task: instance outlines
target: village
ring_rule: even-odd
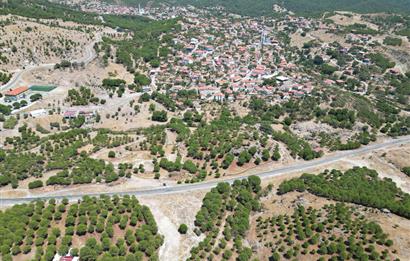
[[[155,85],[170,93],[183,89],[195,89],[203,100],[216,101],[225,101],[243,100],[252,95],[268,96],[275,102],[285,101],[292,97],[302,97],[311,93],[314,87],[333,86],[347,87],[362,95],[366,94],[369,77],[357,80],[355,68],[362,66],[369,66],[373,64],[368,54],[381,51],[384,37],[366,29],[369,23],[373,31],[377,26],[359,18],[355,20],[363,23],[364,28],[357,24],[340,25],[337,21],[350,18],[343,13],[334,15],[335,20],[322,20],[295,16],[290,13],[278,19],[266,18],[249,18],[226,13],[221,16],[209,16],[209,11],[188,7],[151,6],[137,7],[108,5],[97,1],[82,5],[83,10],[101,13],[126,14],[136,14],[156,19],[168,19],[178,17],[185,17],[180,21],[182,33],[173,39],[175,47],[172,53],[156,68],[152,68],[149,73]],[[317,63],[329,65],[330,72],[324,77],[318,74],[307,74],[298,62],[305,56],[316,56],[322,58]],[[406,64],[398,63],[386,72],[397,75],[406,73]],[[297,55],[289,53],[295,51],[294,46],[302,50],[308,50],[307,54]],[[381,85],[383,75],[374,75],[372,80]],[[290,43],[284,42],[283,32],[285,29],[290,37]],[[409,44],[405,37],[401,37],[403,48]],[[338,41],[332,42],[326,40],[333,35]],[[326,39],[314,36],[322,33]],[[93,5],[93,9],[86,8]]]
[[[151,78],[151,86],[145,86],[145,91],[159,91],[172,95],[181,90],[192,90],[197,92],[202,101],[230,102],[247,100],[252,96],[264,97],[274,104],[285,102],[292,98],[299,98],[309,95],[312,91],[321,92],[322,86],[334,86],[356,92],[361,95],[365,95],[370,84],[384,84],[384,73],[369,75],[357,74],[355,68],[372,66],[373,62],[368,55],[381,49],[381,37],[358,33],[353,30],[343,36],[337,33],[345,30],[343,26],[325,21],[287,15],[278,21],[272,18],[246,18],[231,14],[209,17],[206,11],[191,7],[153,8],[146,7],[152,17],[163,19],[179,16],[185,18],[180,21],[181,31],[173,40],[174,48],[161,63],[144,72]],[[143,8],[123,7],[128,11],[120,11],[111,5],[102,4],[98,1],[88,5],[94,6],[93,12],[121,14],[146,14]],[[17,110],[21,107],[15,103],[22,99],[22,108],[32,101],[25,100],[27,88],[22,86],[12,90],[4,90],[5,100],[9,102],[13,101]],[[326,65],[326,72],[306,70],[306,66],[301,66],[299,61],[315,57],[313,65]],[[385,73],[396,75],[403,74],[405,68],[398,63]],[[338,42],[325,42],[314,35],[321,33],[325,36],[334,34]],[[403,45],[409,45],[408,41],[403,37]],[[283,29],[287,30],[288,35],[284,36]],[[46,82],[47,86],[56,84]],[[300,54],[295,53],[299,48]]]
[[[410,257],[409,219],[410,167],[407,160],[410,150],[410,37],[400,33],[409,20],[399,13],[393,17],[383,13],[368,14],[343,11],[330,11],[314,16],[302,15],[275,4],[263,15],[253,15],[245,10],[230,12],[224,5],[176,4],[166,1],[117,1],[55,0],[48,2],[35,0],[2,5],[11,13],[0,14],[0,179],[0,260],[45,260],[62,261],[81,260],[260,260],[395,260]]]
[[[306,141],[309,148],[309,156],[299,153],[298,157],[311,158],[343,148],[358,147],[385,135],[376,131],[370,132],[366,117],[354,112],[351,119],[344,122],[322,116],[343,93],[349,92],[365,99],[374,99],[373,91],[386,84],[390,77],[399,77],[405,73],[406,67],[391,56],[382,58],[382,62],[391,60],[382,71],[377,68],[383,65],[373,55],[388,47],[382,43],[390,32],[380,35],[372,32],[379,28],[369,19],[356,15],[355,19],[364,23],[365,27],[355,24],[342,24],[348,18],[343,12],[326,19],[307,18],[284,12],[280,17],[245,17],[217,10],[217,15],[209,15],[216,10],[204,10],[192,7],[146,6],[131,7],[110,5],[97,1],[81,5],[83,10],[100,14],[136,14],[153,17],[159,21],[183,16],[177,22],[180,31],[165,36],[170,40],[160,46],[158,53],[165,52],[157,62],[134,61],[138,71],[132,71],[119,62],[115,55],[106,55],[108,38],[118,41],[126,41],[134,36],[133,32],[119,27],[112,29],[97,26],[92,29],[106,40],[88,43],[94,48],[85,52],[87,62],[75,67],[75,62],[66,61],[43,69],[33,70],[10,88],[2,87],[2,102],[13,116],[4,125],[3,143],[17,134],[20,126],[36,129],[41,137],[73,128],[93,129],[93,136],[99,128],[129,133],[133,137],[140,138],[132,131],[164,126],[175,118],[185,120],[186,115],[195,115],[211,122],[219,117],[213,112],[218,108],[228,107],[235,115],[246,116],[252,112],[248,106],[257,99],[263,100],[270,110],[278,110],[278,115],[269,119],[269,129],[291,133],[298,142]],[[140,151],[137,157],[130,150],[130,144],[121,146],[115,160],[106,156],[107,151],[93,153],[93,157],[102,158],[115,163],[116,169],[124,158],[135,165],[144,164],[148,177],[159,176],[157,163],[155,157],[146,155],[145,136],[135,149]],[[179,144],[180,139],[167,131],[165,157],[171,162],[181,157],[185,160],[190,159],[187,146]],[[283,157],[275,166],[299,160],[290,148],[289,142],[279,142],[272,139],[269,143],[268,155],[274,147]],[[221,175],[230,175],[258,166],[263,151],[258,151],[255,162],[230,168]],[[290,107],[306,101],[313,101],[317,106],[282,115],[281,106]],[[194,93],[189,102],[181,102],[182,93]],[[192,182],[181,178],[172,178],[172,182]],[[234,151],[234,156],[239,156],[245,150],[241,148]],[[247,146],[260,146],[260,141],[251,141]],[[402,48],[409,45],[408,40],[402,37]],[[213,173],[214,167],[208,166],[203,168]],[[330,95],[330,101],[317,100]],[[400,126],[399,131],[406,132],[408,127]],[[401,116],[406,117],[409,112],[403,111]],[[117,46],[108,48],[115,53]],[[166,174],[167,170],[161,169],[161,174]],[[197,166],[204,163],[199,159]],[[160,93],[162,101],[156,98]],[[223,164],[223,159],[219,159],[218,163]],[[310,116],[297,116],[304,113]],[[252,128],[261,128],[258,124]]]

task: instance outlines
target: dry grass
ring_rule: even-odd
[[[41,64],[46,63],[55,63],[59,62],[63,59],[71,60],[81,57],[85,45],[91,41],[96,27],[81,25],[73,23],[65,23],[57,21],[50,21],[44,20],[37,22],[32,19],[16,16],[6,15],[8,16],[0,16],[0,22],[8,19],[12,22],[0,29],[0,43],[5,44],[3,55],[7,56],[9,63],[5,64],[0,64],[0,69],[11,71],[33,63]],[[89,32],[75,30],[79,27],[89,30]],[[17,50],[13,52],[13,45]]]

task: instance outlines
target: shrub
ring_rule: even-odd
[[[328,64],[324,64],[321,66],[321,70],[323,74],[331,75],[332,74],[337,71],[337,68]]]
[[[10,107],[6,105],[2,104],[0,104],[0,113],[6,115],[10,115],[11,111]]]
[[[403,167],[402,170],[403,173],[410,177],[410,166],[405,166],[407,167]]]
[[[43,187],[43,182],[41,180],[38,180],[31,182],[28,184],[28,188],[31,189],[40,188],[38,187]]]
[[[186,234],[188,230],[188,226],[185,224],[181,224],[178,229],[178,232],[181,234]]]
[[[3,124],[3,128],[8,129],[15,129],[13,128],[17,125],[18,121],[15,117],[12,116],[7,119],[6,120]]]
[[[109,151],[108,156],[110,158],[115,158],[116,155],[114,151]]]
[[[167,120],[167,112],[165,111],[154,111],[152,115],[152,120],[155,121],[162,122],[166,122]]]
[[[386,37],[383,41],[384,44],[394,46],[401,46],[402,42],[402,40],[400,38]]]

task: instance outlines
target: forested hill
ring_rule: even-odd
[[[199,7],[207,7],[222,6],[229,12],[252,16],[267,15],[271,14],[273,4],[277,4],[289,10],[301,15],[316,15],[328,11],[351,11],[361,13],[389,12],[402,13],[410,13],[410,0],[155,0],[156,3],[165,2],[177,5],[193,5]],[[143,5],[147,3],[147,0],[104,0],[107,2],[121,2],[127,5],[135,5],[139,4]]]
[[[273,1],[290,10],[296,13],[304,15],[308,15],[321,13],[329,11],[350,11],[360,13],[374,13],[381,12],[404,13],[410,13],[410,0],[273,0]]]

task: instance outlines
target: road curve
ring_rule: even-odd
[[[0,87],[0,91],[11,89],[13,89],[21,79],[23,75],[24,74],[29,72],[32,71],[40,69],[53,69],[55,65],[54,63],[50,63],[48,64],[43,64],[32,66],[28,66],[14,74],[12,78],[8,82],[1,86]],[[94,49],[94,47],[95,43],[99,42],[103,39],[100,32],[96,33],[94,41],[93,41],[86,46],[84,52],[83,57],[80,58],[76,60],[71,61],[71,62],[75,62],[79,64],[83,63],[86,65],[95,59],[97,55]]]
[[[251,174],[246,174],[226,179],[222,179],[199,183],[183,185],[178,185],[166,187],[162,187],[140,190],[121,192],[79,193],[68,195],[59,195],[58,191],[51,195],[43,196],[8,198],[4,198],[0,199],[0,206],[12,205],[21,203],[25,203],[36,200],[61,199],[66,198],[70,200],[77,200],[84,196],[115,195],[124,195],[147,196],[180,193],[199,190],[207,190],[213,188],[220,182],[227,182],[232,183],[236,180],[239,180],[247,177]],[[319,166],[335,162],[347,157],[351,157],[360,155],[384,148],[410,143],[410,135],[395,139],[391,139],[384,142],[368,145],[355,150],[338,152],[332,155],[323,157],[319,159],[294,164],[270,171],[257,174],[256,175],[263,179],[282,175],[288,173],[307,170]]]

